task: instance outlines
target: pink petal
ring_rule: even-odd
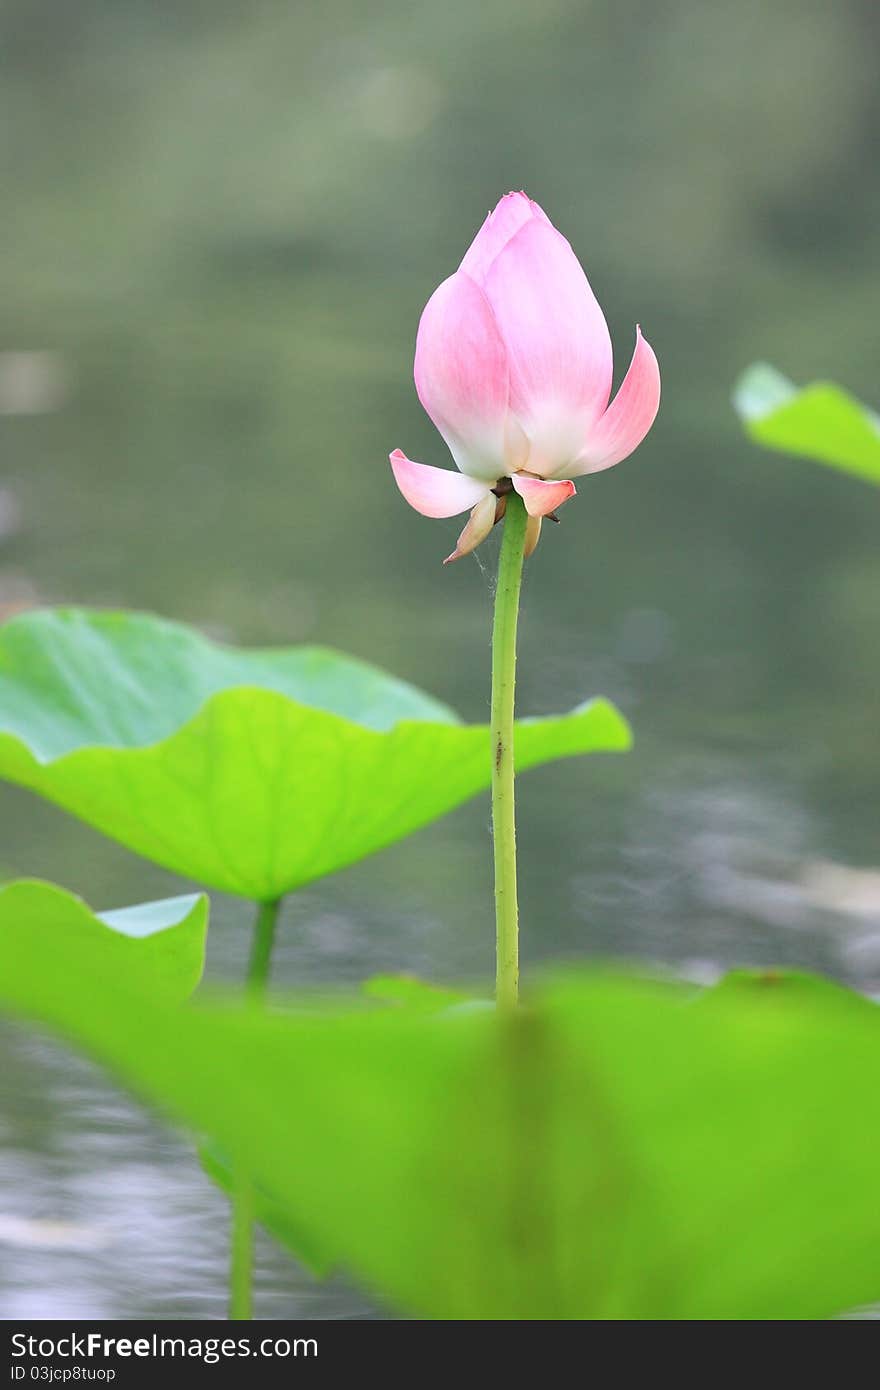
[[[532,216],[494,258],[486,276],[484,287],[509,356],[510,406],[531,441],[528,471],[545,475],[563,468],[581,451],[585,429],[599,417],[608,403],[612,372],[611,344],[604,315],[568,242],[548,223]]]
[[[462,512],[491,493],[489,484],[465,476],[452,470],[440,469],[411,461],[398,448],[390,456],[390,463],[399,489],[409,504],[423,515],[434,518],[446,518]]]
[[[546,481],[522,475],[513,474],[511,479],[514,489],[522,498],[529,516],[534,517],[542,517],[555,510],[574,495],[576,491],[574,483],[568,480]]]
[[[502,197],[494,210],[487,217],[461,262],[460,268],[481,286],[489,268],[499,253],[525,222],[535,218],[550,223],[542,209],[522,192],[511,192]]]
[[[420,401],[447,443],[459,468],[463,473],[493,481],[507,471],[505,459],[505,426],[508,410],[508,368],[507,353],[488,302],[481,289],[465,274],[459,271],[438,287],[423,312],[418,331],[415,359],[415,382]]]
[[[444,565],[456,560],[474,550],[491,531],[496,521],[496,498],[491,492],[474,506],[469,519],[459,536],[455,550],[443,560]]]
[[[633,452],[649,431],[658,412],[661,388],[659,368],[655,354],[637,326],[636,346],[629,368],[613,400],[605,412],[587,433],[587,441],[571,471],[577,476],[603,470],[619,462]]]

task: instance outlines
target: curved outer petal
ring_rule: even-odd
[[[414,375],[420,401],[449,446],[456,463],[463,473],[493,481],[505,472],[505,426],[508,409],[509,379],[507,353],[486,296],[470,277],[459,271],[440,285],[423,311],[417,336]]]
[[[612,402],[603,415],[587,433],[587,442],[570,471],[576,476],[603,470],[619,462],[633,452],[649,431],[658,412],[661,389],[659,368],[655,354],[637,326],[636,346],[629,368]]]
[[[434,518],[447,518],[468,509],[491,493],[489,483],[476,480],[448,469],[440,469],[409,460],[398,448],[389,457],[395,479],[403,496],[412,507],[423,515]]]
[[[534,553],[540,539],[542,520],[541,516],[535,517],[529,516],[527,523],[523,555],[524,560],[529,558]]]
[[[492,530],[496,519],[496,498],[490,491],[472,510],[468,521],[460,534],[454,551],[443,560],[444,565],[458,559],[474,550]]]
[[[532,443],[527,468],[540,476],[563,470],[582,450],[585,431],[598,419],[608,402],[612,372],[612,349],[604,315],[568,242],[548,223],[533,217],[526,221],[495,258],[486,275],[485,290],[509,356],[510,406]]]
[[[502,197],[493,211],[489,213],[461,262],[460,268],[479,284],[483,284],[487,272],[499,253],[525,222],[536,218],[549,225],[549,221],[542,209],[523,192],[511,192]]]
[[[553,511],[576,494],[575,484],[569,480],[546,481],[522,475],[513,474],[511,479],[514,489],[522,498],[529,516],[534,517],[542,517]]]

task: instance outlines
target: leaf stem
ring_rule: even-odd
[[[268,983],[273,948],[281,899],[259,903],[253,931],[252,944],[246,982],[247,993],[251,998],[260,999],[264,997]]]
[[[229,1277],[229,1320],[251,1320],[253,1315],[253,1235],[255,1211],[254,1190],[248,1172],[236,1169],[231,1206],[230,1258]],[[258,903],[245,986],[247,997],[254,1002],[262,1004],[266,993],[281,899]]]
[[[510,493],[507,498],[495,600],[492,646],[491,740],[492,754],[492,822],[494,854],[496,924],[496,998],[499,1009],[514,1007],[518,1000],[519,966],[514,777],[514,718],[517,626],[527,520],[524,504],[516,493]]]
[[[234,1185],[231,1200],[230,1254],[229,1277],[229,1320],[251,1320],[253,1316],[253,1246],[254,1194],[253,1187],[248,1175],[237,1168],[234,1173]]]

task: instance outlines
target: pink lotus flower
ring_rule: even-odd
[[[459,471],[440,469],[412,461],[397,449],[389,456],[395,479],[405,499],[424,516],[446,518],[471,508],[470,517],[447,563],[474,549],[503,515],[507,497],[513,489],[521,496],[529,516],[526,553],[536,545],[542,520],[576,493],[573,478],[609,468],[629,455],[648,433],[659,407],[660,379],[656,356],[637,328],[634,358],[611,404],[612,350],[606,321],[575,254],[538,205],[522,193],[508,193],[486,219],[456,273],[439,285],[422,314],[417,337],[414,376],[420,401],[448,445]]]

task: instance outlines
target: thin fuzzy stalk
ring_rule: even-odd
[[[253,1240],[255,1209],[253,1185],[246,1173],[236,1172],[231,1203],[230,1260],[229,1273],[229,1320],[250,1320],[253,1316]],[[266,993],[281,899],[258,904],[245,988],[247,997],[261,1003]]]
[[[519,988],[519,954],[514,775],[514,721],[517,630],[519,603],[528,517],[523,502],[517,494],[511,492],[507,500],[496,590],[492,644],[491,745],[492,749],[492,823],[494,854],[496,924],[496,998],[499,1009],[509,1009],[517,1004]]]

